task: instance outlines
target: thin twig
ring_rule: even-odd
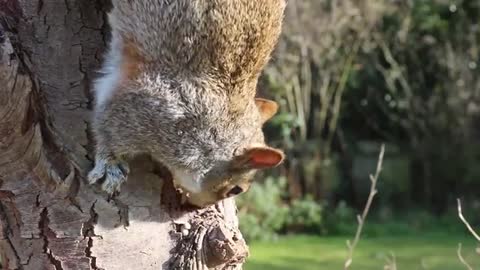
[[[473,269],[464,258],[462,255],[462,245],[460,242],[458,245],[457,254],[459,259],[462,263],[467,269],[468,270],[473,270]]]
[[[357,216],[358,224],[357,230],[355,236],[353,243],[347,240],[347,246],[349,250],[348,256],[345,263],[344,268],[346,270],[350,267],[353,261],[353,255],[355,248],[359,241],[363,228],[364,224],[372,203],[375,195],[377,194],[376,183],[377,185],[378,178],[382,169],[383,157],[384,159],[385,146],[386,145],[382,144],[377,164],[375,175],[370,175],[371,187],[367,202],[363,211],[362,215]]]
[[[384,269],[387,270],[397,270],[396,258],[394,253],[392,251],[389,257],[387,257],[387,265],[385,265]]]
[[[471,234],[480,242],[480,237],[475,231],[463,215],[462,210],[461,200],[457,198],[458,211],[458,215],[459,217],[465,225]],[[473,270],[473,269],[464,258],[462,255],[462,245],[463,244],[459,243],[457,251],[457,255],[462,264],[468,269],[466,270]]]
[[[459,217],[466,226],[467,228],[474,237],[480,242],[480,237],[475,231],[469,223],[464,217],[462,211],[461,199],[457,199],[458,207],[458,213]]]

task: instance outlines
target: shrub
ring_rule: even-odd
[[[286,227],[289,232],[316,233],[321,233],[323,228],[322,227],[322,220],[323,222],[322,213],[322,206],[311,198],[312,197],[308,196],[306,198],[293,201],[289,209],[288,214],[286,220]]]
[[[323,230],[322,225],[322,206],[309,197],[292,201],[289,205],[285,199],[284,192],[286,184],[286,178],[280,178],[268,177],[264,183],[253,183],[250,189],[250,191],[238,197],[237,202],[239,213],[240,227],[244,235],[247,240],[270,240],[274,239],[281,233],[290,232],[313,233],[319,233]]]
[[[343,234],[342,235],[348,234],[352,234],[355,230],[357,226],[355,215],[355,211],[347,205],[346,201],[341,201],[336,208],[330,210],[325,212],[324,219],[325,220],[324,229],[323,233],[331,235]]]
[[[259,183],[253,183],[249,191],[238,197],[237,202],[239,210],[239,219],[240,227],[244,235],[247,240],[270,240],[276,237],[278,232],[284,227],[286,217],[288,212],[288,208],[283,202],[282,196],[287,179],[268,177],[263,184]]]

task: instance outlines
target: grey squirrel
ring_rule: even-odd
[[[262,125],[277,112],[278,106],[274,101],[255,98],[258,78],[268,60],[280,35],[285,4],[283,0],[113,0],[113,9],[109,14],[112,36],[101,76],[94,85],[95,97],[94,119],[92,127],[96,145],[95,165],[88,175],[88,180],[91,184],[103,181],[102,188],[109,193],[117,192],[128,177],[129,170],[127,161],[129,157],[146,153],[169,169],[173,176],[175,186],[184,193],[186,200],[193,205],[204,207],[248,190],[254,174],[257,170],[275,167],[284,160],[283,151],[265,145]]]

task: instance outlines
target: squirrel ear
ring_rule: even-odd
[[[255,103],[261,115],[262,119],[262,123],[264,123],[270,119],[277,113],[279,105],[274,101],[261,98],[255,98]]]
[[[282,163],[284,159],[285,155],[281,150],[264,146],[266,147],[253,147],[246,150],[246,152],[239,156],[234,159],[233,164],[233,169],[247,169],[245,168],[254,169],[265,169],[275,167]]]

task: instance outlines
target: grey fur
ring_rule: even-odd
[[[129,156],[146,152],[173,172],[174,177],[191,179],[175,179],[179,187],[185,189],[191,203],[201,206],[207,205],[223,199],[226,189],[237,186],[246,191],[254,172],[253,168],[237,171],[232,170],[232,162],[247,149],[253,146],[265,146],[262,128],[263,121],[254,99],[258,76],[267,62],[280,33],[285,0],[114,0],[114,9],[109,15],[113,37],[103,70],[104,74],[95,85],[96,103],[93,129],[96,141],[96,165],[89,175],[89,182],[95,183],[105,176],[103,187],[109,193],[116,191],[127,178],[128,166],[125,162]],[[129,58],[123,53],[127,43],[134,48],[136,58]],[[137,61],[132,69],[122,70],[124,61]]]

